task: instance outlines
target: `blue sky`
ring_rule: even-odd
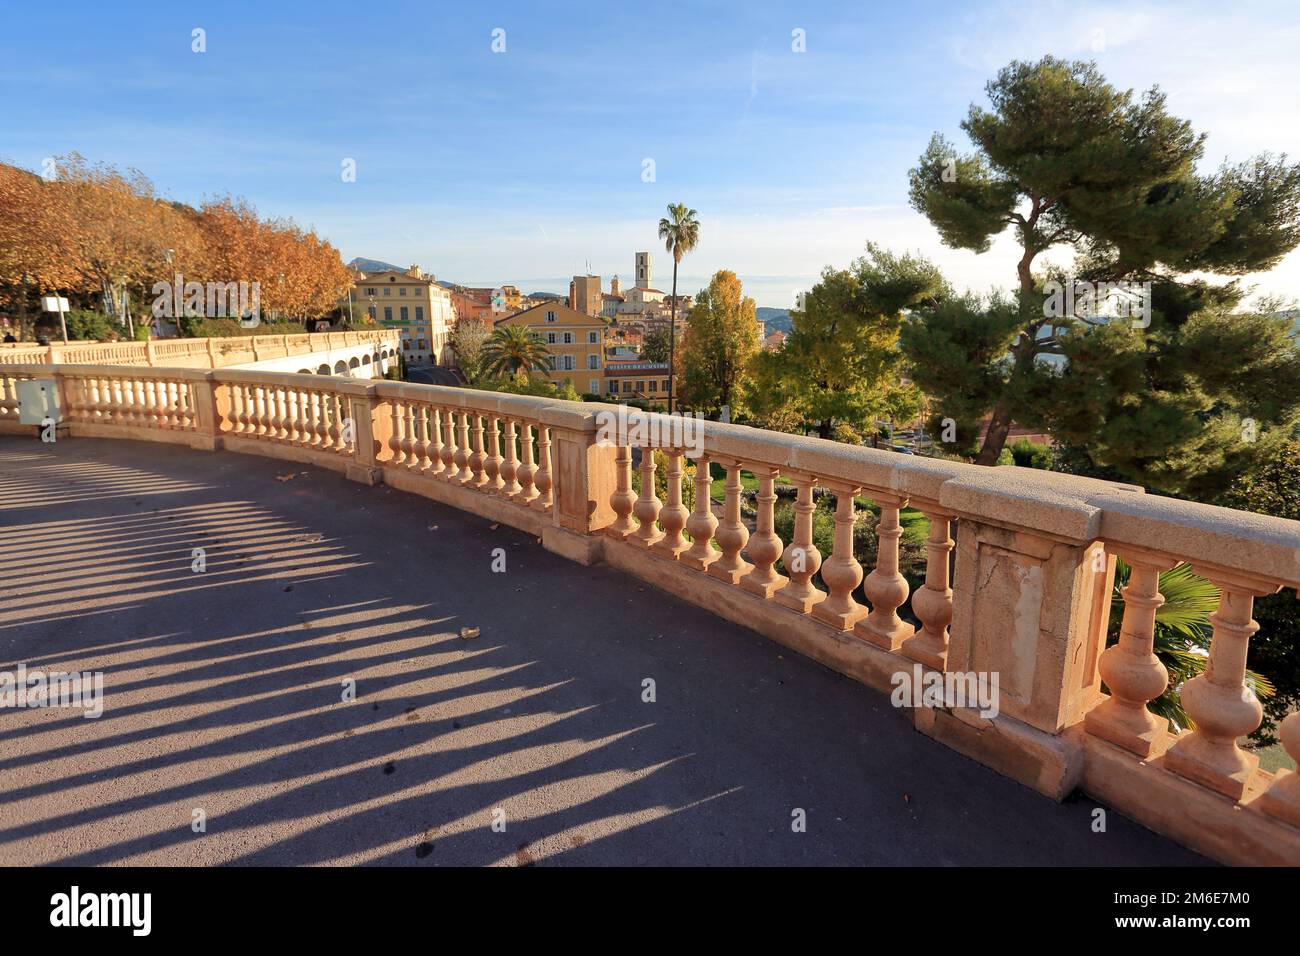
[[[421,266],[443,278],[470,284],[516,283],[526,290],[564,291],[575,271],[629,278],[635,250],[656,251],[656,285],[667,290],[672,267],[654,232],[667,202],[683,201],[700,211],[701,248],[684,262],[680,285],[693,293],[716,268],[735,269],[759,304],[783,307],[827,265],[845,266],[870,240],[933,257],[958,285],[979,289],[1011,284],[1016,253],[1005,240],[984,256],[944,249],[925,220],[907,207],[906,173],[936,129],[963,143],[958,124],[994,72],[1011,59],[1055,55],[1095,60],[1117,86],[1166,89],[1172,109],[1209,134],[1206,162],[1239,161],[1263,149],[1300,155],[1300,100],[1293,85],[1300,16],[1293,1],[1273,3],[919,3],[623,3],[79,3],[10,5],[0,46],[0,86],[5,92],[0,159],[38,170],[44,157],[70,152],[144,171],[163,194],[191,203],[228,192],[245,196],[263,212],[314,227],[344,253]],[[1294,254],[1272,273],[1255,279],[1261,290],[1300,298],[1300,256]],[[206,30],[206,53],[190,50],[194,28]],[[341,181],[343,160],[356,160],[356,182]],[[492,30],[505,30],[505,53],[492,53]],[[806,31],[806,53],[791,50],[794,29]],[[641,178],[645,159],[654,159],[655,182]]]

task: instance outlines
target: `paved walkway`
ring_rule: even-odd
[[[103,671],[106,709],[98,720],[67,709],[0,710],[0,864],[843,864],[1180,864],[1203,860],[1111,811],[1106,833],[1093,833],[1091,800],[1057,804],[916,733],[885,697],[607,567],[584,568],[545,551],[530,536],[386,487],[365,488],[331,472],[255,457],[125,441],[65,439],[52,445],[0,437],[0,671],[16,667]],[[506,555],[506,572],[491,572],[496,548]],[[204,549],[206,570],[195,571],[195,547]],[[798,811],[806,815],[806,833],[791,828]],[[654,702],[643,701],[645,681],[654,680]],[[354,680],[356,701],[341,699]]]

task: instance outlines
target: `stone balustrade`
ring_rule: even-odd
[[[385,353],[395,353],[401,344],[398,330],[369,330],[212,338],[151,339],[143,342],[74,342],[41,346],[24,343],[9,344],[0,349],[0,365],[42,364],[47,365],[65,364],[165,367],[216,368],[369,344],[375,345]]]
[[[56,378],[70,437],[97,436],[169,441],[319,464],[367,484],[385,483],[536,534],[546,548],[585,564],[601,560],[772,639],[874,688],[890,692],[904,673],[958,681],[996,674],[999,692],[995,714],[951,700],[907,712],[918,730],[1058,800],[1078,787],[1130,816],[1220,860],[1239,863],[1300,864],[1300,775],[1263,772],[1238,740],[1258,727],[1263,713],[1245,680],[1255,598],[1300,585],[1300,523],[1146,495],[1136,487],[1019,468],[984,468],[709,422],[693,446],[635,436],[603,441],[612,407],[444,387],[250,371],[31,364],[0,366],[0,433],[32,432],[16,424],[14,383],[24,378]],[[1177,732],[1148,709],[1169,679],[1152,649],[1160,572],[1184,560],[1222,590],[1206,671],[1180,690],[1195,727]],[[900,512],[916,508],[928,519],[924,580],[913,594],[899,568]],[[1130,565],[1120,640],[1106,648],[1116,558]],[[823,556],[812,539],[817,497],[831,496],[835,531],[831,553]],[[856,554],[855,534],[863,497],[879,508],[874,554]],[[781,541],[774,518],[777,482],[794,486],[792,541]],[[1290,716],[1279,733],[1291,757],[1300,758],[1300,715]],[[726,476],[720,515],[709,505],[710,463]],[[685,504],[687,464],[694,460],[694,507]],[[656,450],[663,452],[665,498],[656,491]],[[752,519],[744,503],[746,474],[755,486]],[[672,428],[651,428],[644,434],[672,436]]]

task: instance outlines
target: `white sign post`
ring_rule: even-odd
[[[59,312],[63,342],[68,345],[68,338],[65,315],[69,307],[67,297],[57,296],[42,296],[42,310],[48,312]]]

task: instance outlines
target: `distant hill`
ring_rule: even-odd
[[[764,323],[765,332],[769,335],[777,330],[788,334],[791,329],[791,321],[788,309],[783,309],[768,307],[757,307],[755,316]]]
[[[371,273],[389,271],[405,272],[407,268],[382,261],[358,257],[349,262],[347,266],[365,273]]]
[[[528,294],[528,297],[534,299],[561,300],[567,298],[567,296],[556,293],[546,292],[534,292]]]

